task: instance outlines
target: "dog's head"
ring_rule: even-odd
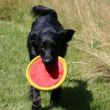
[[[55,60],[58,56],[62,56],[60,54],[64,52],[65,50],[66,52],[65,48],[66,50],[67,42],[69,42],[71,40],[73,35],[75,31],[70,29],[66,29],[68,30],[63,30],[58,32],[51,30],[47,31],[47,30],[41,32],[36,36],[38,36],[36,40],[37,48],[38,46],[38,51],[41,57],[44,64],[49,65],[53,64]]]

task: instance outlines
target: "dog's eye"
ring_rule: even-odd
[[[55,48],[55,44],[51,44],[51,50],[54,50]]]
[[[53,51],[54,49],[52,46],[51,50]]]
[[[43,42],[41,45],[41,48],[45,48],[46,46],[45,42],[44,44]]]

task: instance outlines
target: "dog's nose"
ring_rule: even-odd
[[[44,62],[46,65],[51,65],[53,62],[53,60],[48,58],[46,58],[45,57]]]
[[[44,59],[46,60],[43,62],[48,63],[50,62],[50,59]]]

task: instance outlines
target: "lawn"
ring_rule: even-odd
[[[41,0],[32,1],[30,4],[30,0],[0,0],[1,5],[0,6],[0,46],[1,44],[0,51],[0,110],[31,110],[31,102],[28,97],[28,92],[29,84],[26,79],[25,73],[27,64],[29,63],[29,61],[26,42],[33,18],[31,16],[30,11],[32,6],[40,4],[51,7],[57,11],[60,22],[67,28],[71,28],[76,31],[75,36],[69,44],[68,51],[66,58],[68,66],[68,74],[67,78],[62,86],[63,90],[62,97],[58,106],[50,110],[110,110],[110,43],[109,45],[110,39],[110,13],[109,9],[110,1],[108,0],[84,0],[86,1],[78,0],[72,0],[68,1],[62,0],[61,1],[57,0],[49,0],[45,1]],[[50,94],[49,92],[45,92],[41,91],[42,105],[42,110],[48,110]]]

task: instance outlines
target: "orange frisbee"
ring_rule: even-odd
[[[65,61],[62,57],[58,57],[58,58],[53,65],[49,66],[45,66],[43,63],[41,58],[39,57],[41,56],[38,56],[36,57],[31,61],[27,67],[26,74],[27,79],[30,84],[35,88],[41,90],[49,90],[47,91],[52,90],[58,88],[64,81],[66,79],[67,73],[67,66]]]

